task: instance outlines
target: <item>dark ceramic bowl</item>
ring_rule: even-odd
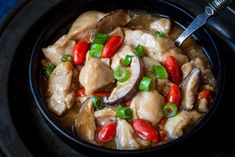
[[[77,150],[84,153],[90,154],[96,152],[96,153],[122,155],[138,155],[150,153],[155,153],[164,150],[166,150],[172,146],[176,145],[183,142],[197,132],[203,127],[212,116],[219,103],[223,90],[224,79],[224,74],[221,62],[221,56],[213,38],[206,28],[198,30],[194,35],[195,40],[204,47],[204,52],[210,63],[217,82],[216,90],[213,103],[210,108],[208,113],[205,116],[196,126],[179,138],[168,143],[158,146],[142,150],[117,150],[109,149],[97,146],[84,141],[75,136],[73,133],[67,131],[58,124],[48,110],[40,90],[40,61],[42,59],[43,55],[41,48],[51,44],[62,35],[66,33],[74,20],[82,13],[89,10],[96,10],[106,12],[122,8],[123,9],[135,11],[144,11],[153,14],[163,15],[168,17],[183,27],[187,27],[193,19],[194,17],[189,13],[175,4],[166,1],[156,0],[134,0],[136,1],[128,0],[84,0],[78,1],[69,6],[65,6],[64,10],[58,10],[59,14],[55,16],[41,34],[38,39],[32,53],[29,70],[29,77],[31,90],[37,105],[46,122],[59,137],[66,143]]]

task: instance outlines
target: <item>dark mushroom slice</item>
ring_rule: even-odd
[[[144,70],[143,69],[143,64],[140,59],[136,56],[135,55],[132,59],[132,62],[129,69],[130,74],[130,78],[125,82],[124,83],[120,83],[118,82],[116,87],[113,90],[110,96],[107,101],[108,104],[110,105],[122,103],[127,101],[133,97],[138,91],[138,86],[140,82],[143,75]]]
[[[98,32],[109,33],[115,29],[115,28],[120,27],[127,25],[131,18],[127,12],[121,9],[119,10],[114,11],[110,13],[109,13],[98,21],[95,27],[92,32],[90,39],[92,42],[95,36]]]
[[[201,71],[200,68],[193,68],[191,72],[186,77],[182,82],[180,86],[182,91],[182,108],[185,110],[189,110],[193,109],[197,92],[199,86],[200,80],[200,75]]]

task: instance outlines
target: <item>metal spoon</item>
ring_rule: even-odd
[[[205,8],[205,11],[201,14],[196,17],[193,21],[181,35],[176,39],[175,44],[178,47],[194,32],[205,24],[208,18],[216,13],[218,13],[223,9],[227,7],[232,1],[233,0],[211,0],[213,1],[209,2]]]

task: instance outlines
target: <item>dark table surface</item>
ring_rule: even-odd
[[[31,52],[35,37],[39,28],[35,29],[31,28],[37,18],[43,16],[43,12],[58,4],[61,0],[34,0],[30,1],[26,0],[19,1],[15,0],[0,0],[0,43],[1,47],[0,54],[0,90],[0,156],[19,156],[23,157],[38,156],[55,156],[59,157],[66,156],[70,157],[82,155],[63,143],[48,127],[43,120],[35,105],[28,86],[27,74],[28,60]],[[190,153],[187,155],[181,155],[184,156],[193,156],[197,157],[201,156],[210,157],[235,157],[235,132],[234,125],[235,115],[234,113],[235,109],[234,105],[235,99],[235,75],[234,71],[235,65],[235,42],[234,38],[235,32],[235,13],[232,7],[226,10],[216,18],[210,19],[207,25],[215,35],[223,53],[224,61],[226,72],[226,78],[225,91],[222,98],[221,103],[216,115],[200,133],[194,136],[187,144],[193,147],[185,151]],[[196,15],[202,11],[206,1],[204,0],[199,1],[175,0],[178,3],[189,10]],[[67,0],[68,3],[72,1]],[[186,147],[184,144],[182,147]]]

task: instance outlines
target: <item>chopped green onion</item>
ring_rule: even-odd
[[[104,108],[103,103],[103,101],[101,97],[97,96],[92,96],[91,98],[92,104],[93,104],[95,108],[99,110]]]
[[[169,118],[174,117],[177,113],[177,106],[175,104],[171,103],[167,103],[167,104],[163,106],[163,110],[165,117]]]
[[[68,54],[63,54],[61,57],[61,61],[64,62],[70,61],[68,62],[72,61],[72,56]]]
[[[138,57],[142,57],[144,55],[144,51],[141,45],[139,43],[138,45],[135,49],[136,54]]]
[[[147,77],[143,77],[140,83],[138,88],[139,88],[140,91],[149,91],[152,79]]]
[[[166,34],[165,33],[160,31],[156,31],[154,34],[158,37],[162,38],[166,37]]]
[[[92,46],[95,44],[99,44],[103,45],[108,38],[108,35],[104,33],[97,33],[96,36],[93,41],[91,45]]]
[[[45,70],[44,69],[44,74],[46,78],[49,78],[50,74],[52,73],[56,66],[52,64],[49,64],[48,68],[47,66]]]
[[[132,61],[132,56],[130,55],[126,55],[125,59],[123,61],[123,65],[126,66],[130,65]]]
[[[124,67],[120,67],[120,66],[116,68],[114,72],[114,76],[116,80],[122,83],[128,80],[129,78],[129,73]]]
[[[156,77],[156,78],[161,79],[163,79],[167,78],[168,75],[167,74],[166,70],[164,66],[154,65],[153,68],[153,72]]]
[[[102,54],[103,45],[99,44],[94,44],[91,48],[89,53],[90,55],[91,56],[95,58],[100,58]]]
[[[121,118],[122,119],[131,119],[133,116],[132,111],[129,107],[121,106],[121,105],[117,107],[115,111],[117,117]]]

